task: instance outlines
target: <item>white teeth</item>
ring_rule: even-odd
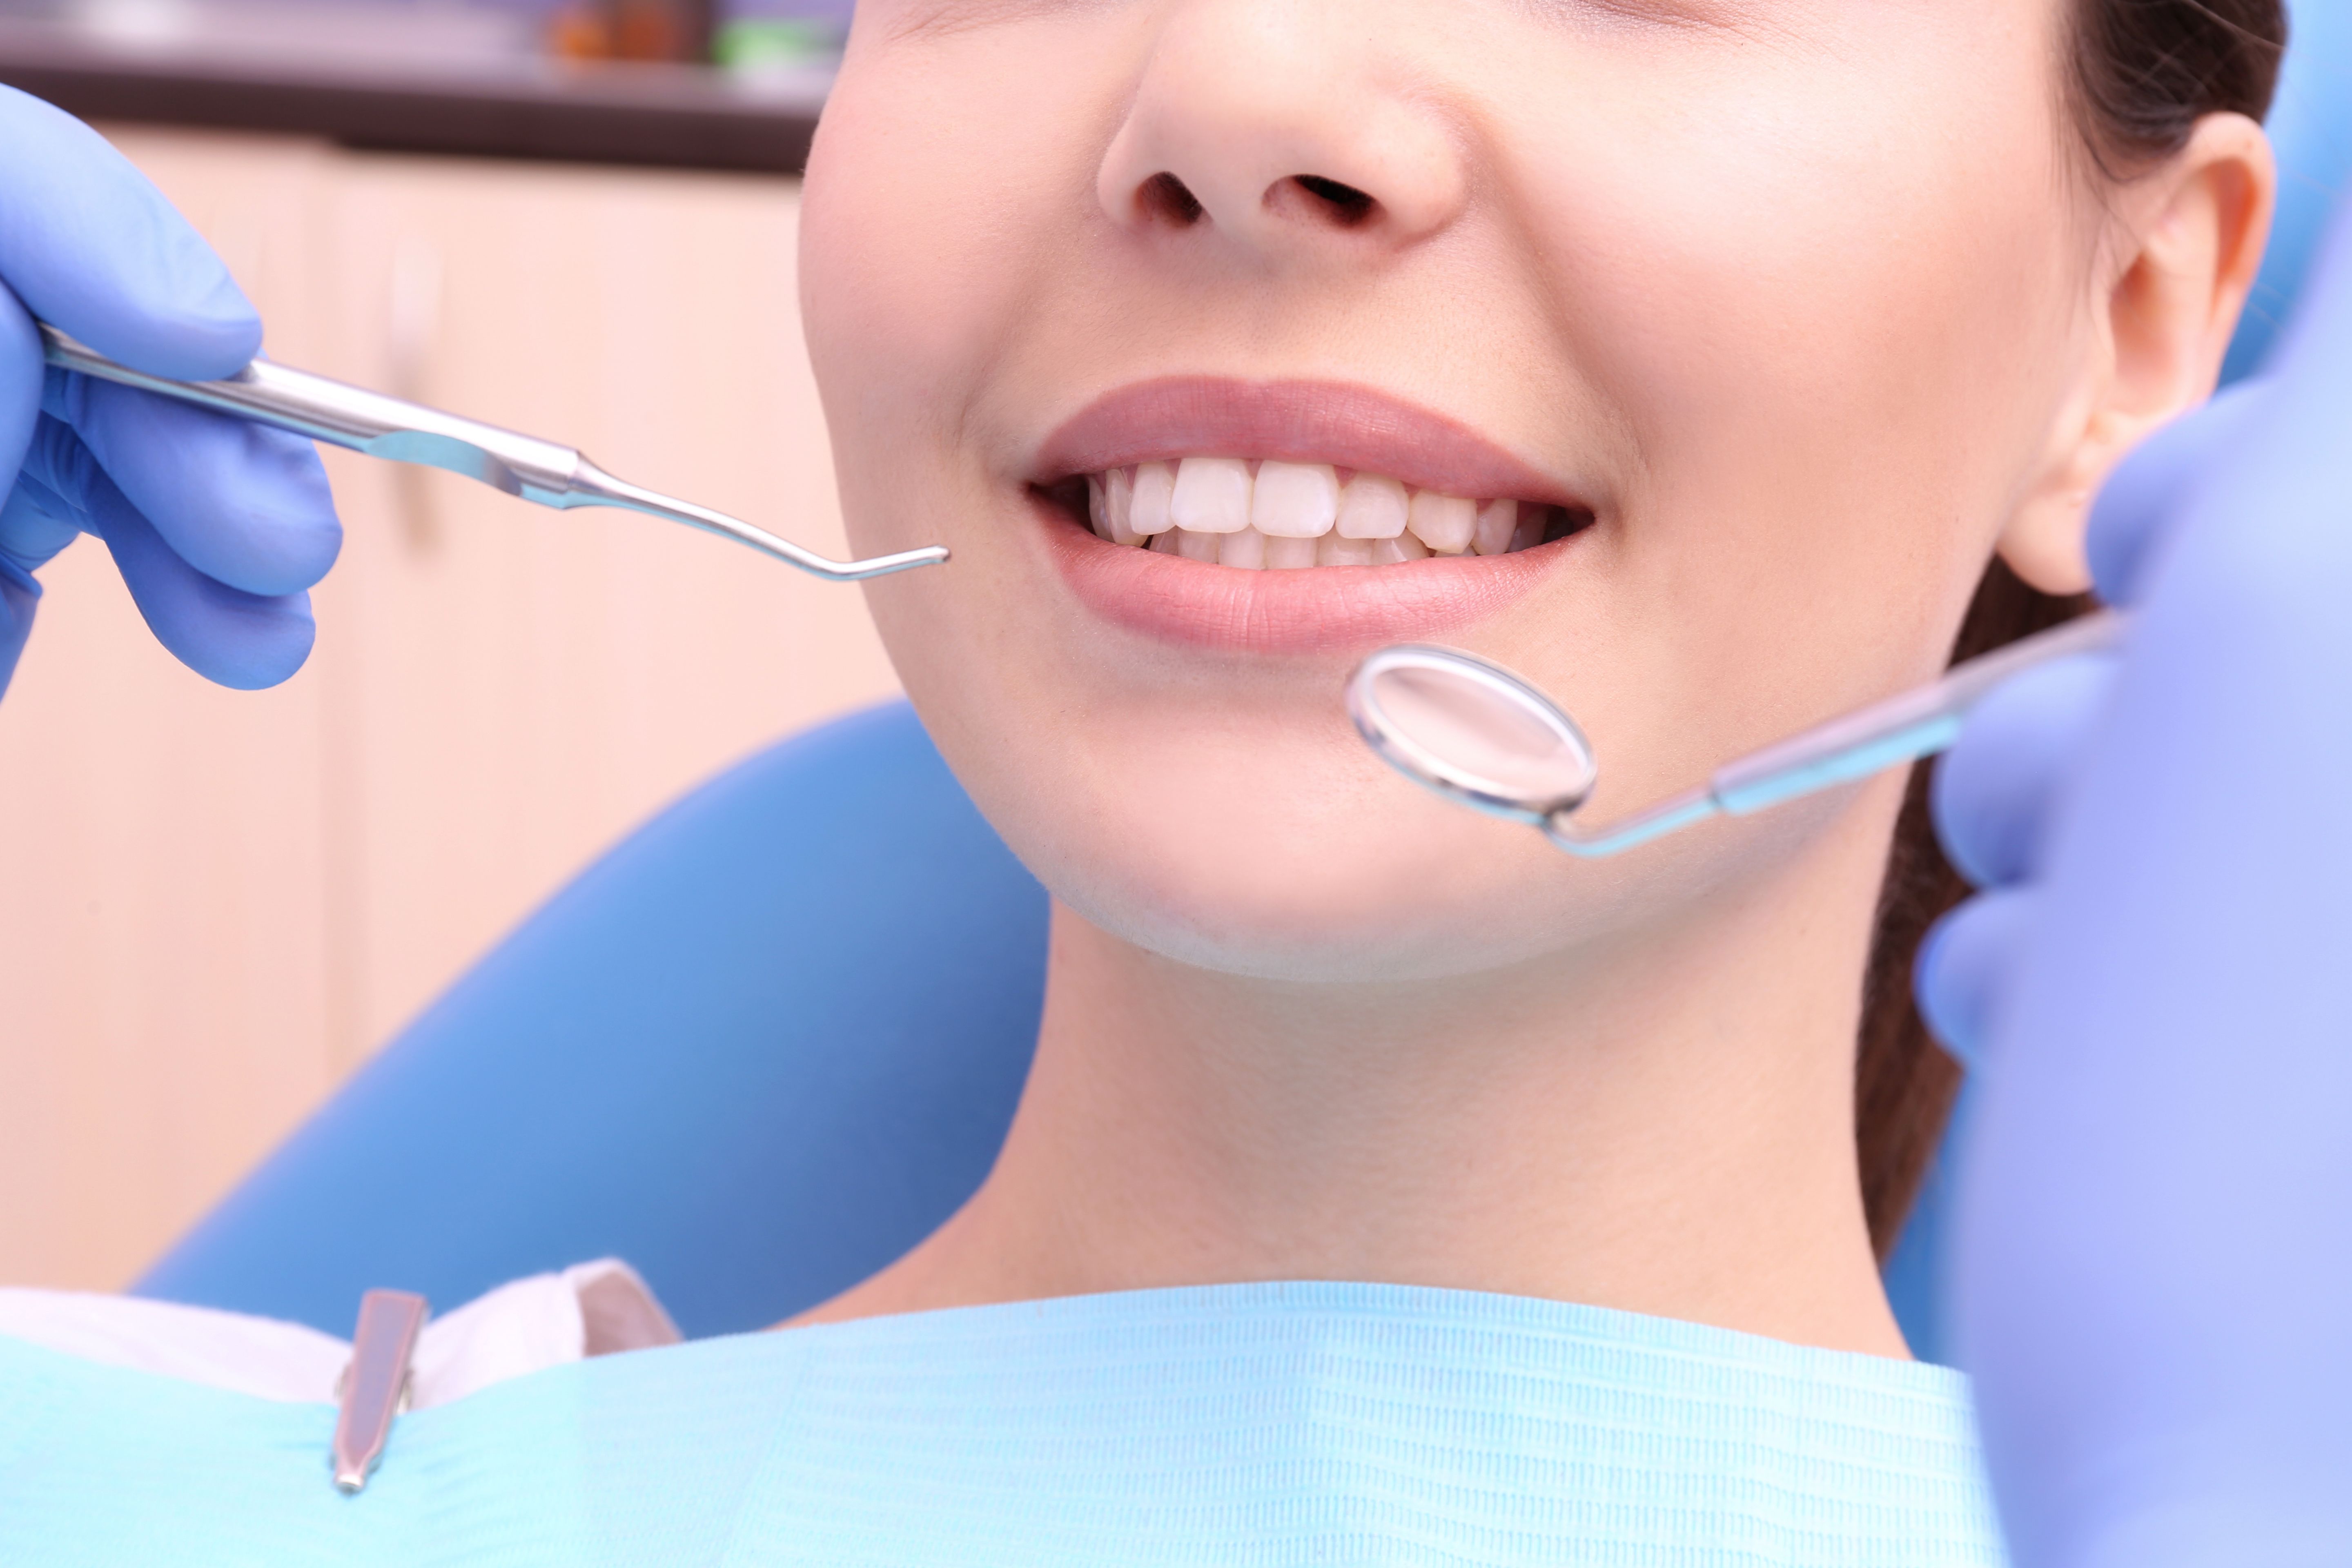
[[[1217,558],[1219,536],[1189,532],[1181,530],[1171,529],[1146,541],[1143,547],[1156,552],[1213,563]]]
[[[1475,500],[1423,490],[1412,495],[1408,516],[1408,527],[1435,554],[1459,554],[1470,549],[1475,534],[1476,510]]]
[[[1221,541],[1216,557],[1219,564],[1251,570],[1264,569],[1265,563],[1267,537],[1252,527],[1216,537]]]
[[[1265,536],[1315,538],[1330,531],[1341,503],[1335,468],[1327,465],[1304,465],[1269,460],[1262,463],[1256,475],[1250,510],[1251,525]]]
[[[1110,539],[1116,543],[1132,545],[1142,541],[1132,526],[1133,498],[1133,477],[1127,468],[1111,469],[1106,477],[1105,504]]]
[[[1372,564],[1373,541],[1351,539],[1333,531],[1318,542],[1317,564],[1320,566],[1353,566]]]
[[[1268,459],[1255,464],[1232,458],[1194,457],[1106,470],[1086,478],[1087,517],[1095,532],[1116,544],[1140,546],[1242,569],[1295,569],[1315,565],[1395,564],[1436,556],[1494,555],[1540,545],[1559,510],[1504,498],[1484,500],[1411,489],[1393,478],[1358,472],[1342,487],[1333,466]]]
[[[1162,462],[1141,464],[1136,471],[1131,493],[1129,525],[1139,536],[1162,535],[1174,527],[1171,504],[1176,472],[1171,465]]]
[[[1223,458],[1185,458],[1177,469],[1171,511],[1178,528],[1191,531],[1220,534],[1236,531],[1250,525],[1252,479],[1248,465],[1241,459]]]
[[[1131,507],[1131,482],[1125,469],[1113,469],[1107,474],[1088,477],[1089,520],[1097,535],[1117,544],[1134,545],[1144,542],[1128,523]]]
[[[1318,542],[1317,539],[1276,536],[1265,539],[1264,565],[1269,569],[1292,569],[1311,567],[1317,564]]]
[[[1517,502],[1513,500],[1505,499],[1489,501],[1476,510],[1473,542],[1476,554],[1494,555],[1507,552],[1517,521]]]
[[[1176,529],[1161,536],[1156,546],[1189,559],[1214,563],[1218,559],[1221,535],[1182,529]]]
[[[1348,538],[1385,539],[1400,536],[1406,529],[1409,509],[1408,491],[1401,482],[1382,476],[1358,474],[1349,480],[1341,500],[1337,522],[1338,531]]]

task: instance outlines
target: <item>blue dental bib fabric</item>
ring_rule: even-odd
[[[1170,1289],[950,1310],[693,1342],[557,1367],[401,1418],[382,1468],[361,1496],[338,1495],[325,1470],[332,1409],[255,1400],[0,1340],[0,1563],[352,1565],[729,1564],[981,1565],[1604,1564],[1993,1565],[2003,1561],[1979,1466],[1964,1380],[1949,1372],[1593,1308],[1468,1292],[1315,1282]]]

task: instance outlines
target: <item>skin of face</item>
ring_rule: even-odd
[[[1509,664],[1576,714],[1601,758],[1589,822],[1640,808],[1788,731],[1935,676],[1996,548],[2046,589],[2080,588],[2083,500],[2130,437],[2207,389],[2268,213],[2259,132],[2239,121],[2207,165],[2120,200],[2093,187],[2060,92],[2057,0],[866,0],[810,163],[802,224],[803,308],[857,552],[946,543],[951,563],[870,584],[869,600],[908,690],[956,773],[1058,905],[1046,1024],[1029,1097],[991,1188],[861,1310],[1199,1279],[1332,1274],[1555,1293],[1894,1352],[1854,1196],[1850,1075],[1860,980],[1900,783],[1894,777],[1589,864],[1412,789],[1359,742],[1339,702],[1348,670],[1380,640],[1280,626],[1269,638],[1186,638],[1108,613],[1075,585],[1070,552],[1095,548],[1045,494],[1055,434],[1107,395],[1177,377],[1369,388],[1478,434],[1592,523],[1458,590],[1403,629]],[[1338,211],[1299,175],[1362,192],[1370,208]],[[1180,180],[1200,211],[1171,222],[1162,174]]]

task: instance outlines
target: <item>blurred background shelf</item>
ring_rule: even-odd
[[[0,0],[0,80],[89,120],[305,134],[354,148],[778,174],[800,171],[831,77],[836,22],[824,16],[711,17],[708,13],[635,0],[610,14],[592,5],[542,10],[531,5],[355,0],[226,4],[187,0],[89,0],[58,7]],[[628,46],[680,58],[576,58]]]

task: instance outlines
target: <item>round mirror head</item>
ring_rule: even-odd
[[[1537,689],[1500,666],[1464,652],[1429,646],[1405,645],[1380,650],[1358,668],[1346,689],[1349,711],[1359,731],[1377,753],[1406,776],[1454,802],[1515,820],[1536,823],[1580,805],[1594,787],[1598,767],[1591,744],[1570,717]]]

